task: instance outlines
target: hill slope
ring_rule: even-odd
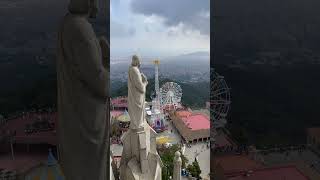
[[[182,104],[183,104],[189,107],[194,108],[204,107],[205,106],[205,102],[209,100],[210,90],[210,84],[205,82],[195,83],[188,83],[175,82],[177,83],[181,86],[183,94],[182,97]],[[127,84],[123,82],[123,85],[117,89],[115,89],[111,92],[111,96],[113,97],[122,96],[127,96]],[[151,97],[154,92],[154,87],[155,87],[154,83],[154,79],[149,79],[148,81],[149,83],[147,87],[146,97],[147,101],[151,101]],[[171,82],[169,81],[176,82],[169,79],[164,79],[159,82],[160,86],[166,82]],[[116,85],[119,86],[119,84]]]

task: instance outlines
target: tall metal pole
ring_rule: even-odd
[[[157,60],[154,61],[155,67],[155,88],[157,101],[159,96],[159,90],[160,92],[159,87],[159,77],[158,79],[159,73],[159,61]]]
[[[161,119],[162,115],[161,117],[160,97],[159,80],[159,67],[160,61],[158,60],[154,60],[153,62],[155,66],[155,96],[156,94],[155,100],[153,106],[152,124],[156,125],[155,122],[157,120]]]
[[[154,62],[155,66],[155,85],[156,97],[156,101],[157,109],[160,110],[160,96],[159,81],[159,66],[160,62],[159,60],[155,60]]]

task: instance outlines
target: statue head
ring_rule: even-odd
[[[175,152],[175,157],[178,158],[181,156],[181,153],[178,151]]]
[[[98,1],[96,0],[70,0],[69,7],[69,12],[73,14],[83,14],[87,15],[91,18],[95,18],[98,12]]]
[[[138,56],[137,55],[133,55],[132,57],[132,61],[131,65],[136,67],[140,67],[140,61]]]

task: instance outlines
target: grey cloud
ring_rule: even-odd
[[[150,32],[150,30],[148,26],[145,26],[145,30],[146,32]]]
[[[169,30],[167,34],[168,36],[173,37],[171,36],[176,36],[177,34],[175,31],[171,30]]]
[[[176,26],[180,23],[183,23],[185,28],[195,30],[199,30],[201,34],[208,35],[210,34],[210,17],[204,15],[210,13],[210,0],[132,0],[131,5],[131,10],[135,13],[142,14],[146,16],[156,15],[164,18],[165,22],[165,25],[170,26]]]
[[[118,23],[114,21],[111,21],[110,26],[110,35],[113,37],[127,37],[134,36],[136,32],[136,30],[134,28],[125,26],[125,25]]]

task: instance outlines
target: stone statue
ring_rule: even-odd
[[[120,165],[120,180],[161,180],[161,168],[163,165],[159,156],[156,150],[156,139],[157,133],[146,123],[145,116],[145,99],[146,87],[148,83],[147,79],[145,75],[139,71],[140,62],[137,56],[133,56],[132,60],[132,64],[129,68],[128,77],[128,110],[131,121],[129,130],[124,134],[122,138],[123,146],[123,150]]]
[[[70,0],[69,8],[69,12],[64,18],[61,25],[58,36],[57,78],[58,86],[58,135],[60,156],[62,169],[67,180],[106,180],[107,169],[109,172],[107,151],[108,145],[106,141],[108,130],[106,119],[108,110],[109,76],[109,59],[108,54],[109,50],[109,46],[107,42],[104,38],[97,39],[92,26],[89,22],[87,18],[95,18],[97,11],[97,0]]]
[[[139,69],[140,65],[140,60],[135,54],[132,58],[132,63],[130,67],[129,66],[128,77],[128,107],[130,107],[128,110],[129,115],[131,119],[130,124],[130,128],[135,129],[142,127],[145,121],[145,99],[146,87],[148,83],[146,76],[142,73],[141,73]]]
[[[176,153],[175,151],[174,163],[173,178],[173,180],[181,180],[181,172],[182,160],[180,156],[181,156],[180,152],[178,150]]]

